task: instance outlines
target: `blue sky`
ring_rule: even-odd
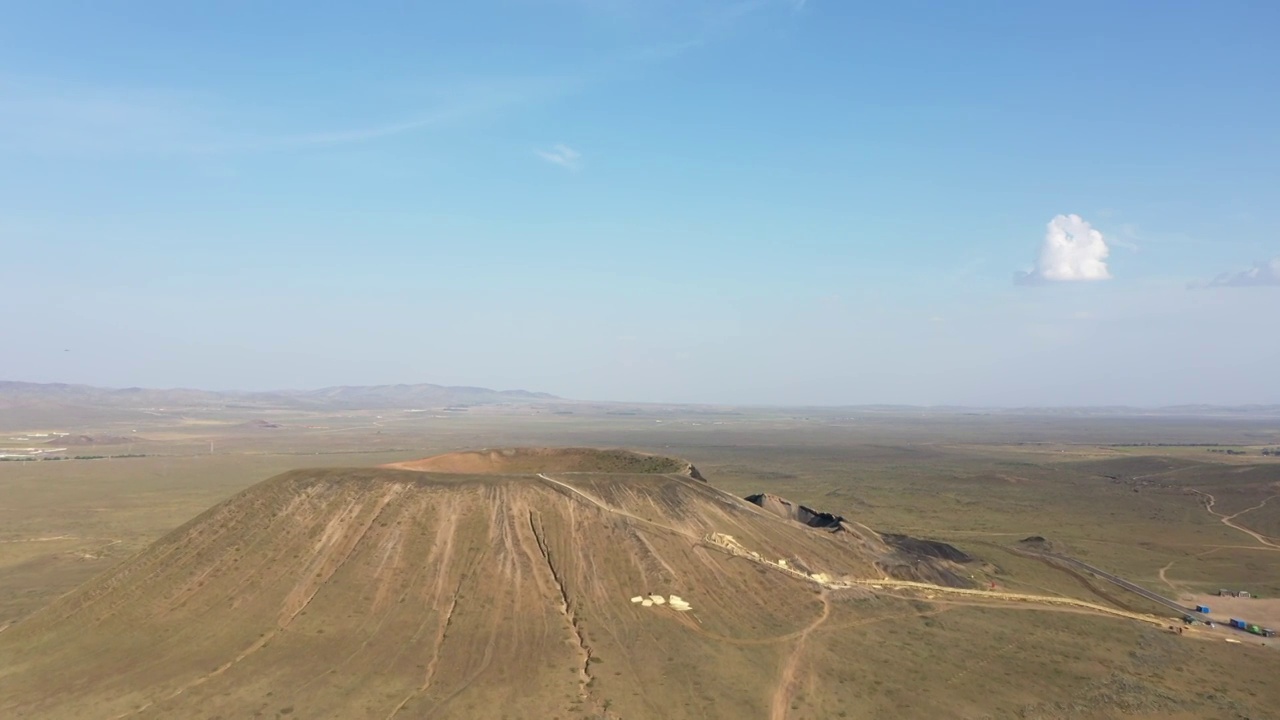
[[[1280,237],[1272,217],[1280,202],[1280,67],[1272,38],[1280,6],[1256,2],[1134,2],[838,3],[827,0],[503,0],[448,4],[67,2],[9,3],[0,29],[0,318],[10,333],[0,356],[0,379],[248,389],[409,382],[521,387],[580,398],[733,403],[1059,405],[1279,402]]]

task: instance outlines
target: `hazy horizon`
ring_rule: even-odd
[[[425,382],[416,383],[340,384],[317,387],[210,388],[187,385],[165,386],[123,385],[98,385],[61,381],[37,382],[0,378],[0,392],[6,383],[46,386],[69,386],[109,392],[138,390],[154,392],[205,392],[223,395],[304,395],[327,390],[433,386],[446,391],[459,390],[487,391],[497,393],[523,393],[533,396],[544,396],[548,402],[643,406],[648,405],[696,408],[700,407],[749,410],[859,410],[874,409],[938,411],[1066,411],[1089,411],[1131,410],[1145,413],[1202,407],[1222,411],[1248,411],[1251,407],[1266,410],[1280,408],[1280,403],[1182,403],[1151,405],[1097,404],[1020,405],[976,404],[848,403],[728,403],[661,400],[646,401],[623,397],[579,397],[558,395],[532,388],[514,387],[489,387],[471,384],[453,385]],[[465,398],[457,398],[456,402],[468,403]],[[517,394],[512,401],[521,402]]]
[[[816,0],[609,0],[495,0],[461,6],[398,9],[330,8],[295,2],[188,7],[147,1],[124,8],[53,2],[14,7],[0,33],[0,321],[7,330],[0,379],[102,386],[253,391],[422,382],[544,392],[577,399],[736,405],[1050,407],[1278,404],[1280,245],[1270,214],[1280,203],[1280,142],[1272,128],[1280,103],[1271,36],[1280,7],[1240,2],[1151,8],[1141,3],[1087,2],[1064,8],[1006,3],[980,8],[913,3],[864,8]]]

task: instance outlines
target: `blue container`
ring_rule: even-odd
[[[1244,621],[1237,619],[1230,619],[1230,623],[1231,627],[1238,628],[1243,628],[1247,625]]]
[[[1206,614],[1210,612],[1210,608],[1207,606],[1201,605],[1196,606],[1196,611],[1200,613],[1204,613]]]

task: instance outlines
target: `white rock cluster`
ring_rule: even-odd
[[[676,595],[671,595],[667,597],[660,595],[639,595],[631,598],[631,602],[647,607],[660,606],[666,605],[679,612],[686,612],[692,609],[691,605],[687,601]]]

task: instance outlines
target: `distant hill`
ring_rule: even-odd
[[[322,403],[338,403],[366,407],[404,407],[467,404],[491,404],[561,399],[551,394],[521,390],[494,390],[486,388],[463,386],[443,386],[431,384],[398,384],[394,385],[359,386],[338,386],[309,391],[281,393],[291,398]]]
[[[647,413],[687,413],[740,415],[745,406],[568,400],[548,393],[519,389],[501,390],[468,386],[447,386],[427,383],[360,386],[335,386],[309,390],[245,391],[212,391],[193,389],[106,388],[79,384],[0,381],[0,410],[19,408],[29,410],[70,408],[100,411],[105,417],[108,411],[123,409],[144,409],[225,408],[307,410],[344,409],[437,409],[484,405],[517,405],[535,403],[574,404],[574,411],[626,416]],[[1280,404],[1258,404],[1229,406],[1199,404],[1144,408],[1124,406],[1022,407],[864,405],[772,407],[826,417],[843,414],[883,417],[924,417],[957,415],[1061,418],[1066,419],[1123,418],[1129,417],[1254,419],[1259,418],[1280,418]],[[85,420],[93,415],[81,413],[77,416]]]
[[[107,435],[87,435],[81,434],[62,436],[43,444],[49,446],[61,446],[68,447],[98,445],[118,445],[131,444],[142,439],[136,436],[130,437]]]
[[[404,464],[453,474],[389,468],[297,470],[269,479],[215,506],[117,567],[0,634],[0,709],[6,718],[428,718],[781,718],[811,695],[830,705],[857,707],[866,691],[843,658],[850,628],[866,624],[869,611],[917,618],[919,611],[895,597],[857,605],[868,594],[855,588],[835,600],[824,594],[813,577],[883,577],[880,563],[899,554],[868,532],[860,545],[781,519],[693,477],[689,461],[616,451],[539,449],[457,454]],[[822,663],[784,668],[803,645]],[[938,561],[922,556],[909,563],[918,578]],[[837,717],[821,708],[790,717]]]
[[[306,409],[339,408],[412,408],[457,405],[507,404],[560,399],[553,395],[522,390],[497,390],[475,387],[455,387],[430,384],[408,384],[365,386],[339,386],[310,390],[292,390],[257,392],[223,392],[187,389],[106,388],[76,384],[0,381],[0,409],[39,406],[124,408],[173,408],[245,405],[249,406]]]

